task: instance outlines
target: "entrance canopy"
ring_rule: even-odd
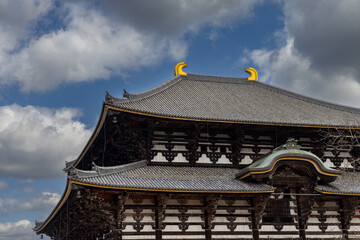
[[[248,178],[261,179],[267,178],[272,176],[280,166],[286,165],[296,169],[300,171],[306,171],[308,175],[316,175],[322,182],[327,183],[334,181],[340,175],[340,171],[330,168],[323,163],[320,158],[313,154],[307,151],[301,150],[300,151],[300,147],[294,139],[289,139],[287,143],[275,149],[271,153],[267,154],[247,167],[241,170],[236,176],[239,179],[244,179]],[[305,169],[300,169],[303,165]]]

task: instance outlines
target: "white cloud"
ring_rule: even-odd
[[[161,35],[174,35],[183,33],[189,30],[195,31],[204,25],[208,25],[212,27],[225,27],[230,26],[235,20],[245,18],[251,16],[253,7],[261,1],[257,0],[199,0],[195,1],[191,0],[179,0],[175,1],[161,0],[155,0],[151,1],[143,0],[121,1],[117,0],[102,0],[101,5],[106,12],[114,18],[129,24],[137,29],[154,32]]]
[[[5,215],[17,212],[28,211],[40,211],[47,212],[54,208],[55,206],[58,202],[61,196],[57,193],[48,192],[44,192],[40,195],[26,200],[24,199],[8,198],[0,199],[0,213],[5,214]]]
[[[0,190],[6,189],[8,186],[8,184],[4,181],[0,181]]]
[[[25,1],[9,0],[0,1],[0,64],[5,52],[9,51],[13,51],[18,45],[20,40],[25,40],[29,38],[30,30],[32,26],[39,18],[45,14],[52,8],[53,2],[52,0],[29,0]]]
[[[17,240],[29,240],[34,239],[35,234],[32,229],[33,225],[29,220],[24,219],[16,222],[0,222],[0,240],[10,240],[8,239]]]
[[[286,39],[278,49],[258,49],[246,52],[244,57],[249,59],[259,67],[259,78],[263,81],[271,82],[271,84],[320,99],[351,106],[360,107],[360,71],[358,67],[360,60],[360,49],[350,43],[360,41],[360,28],[348,22],[350,18],[359,18],[357,12],[345,10],[350,8],[359,9],[360,2],[350,1],[287,1],[284,6],[285,26],[283,31],[276,33],[279,39]],[[349,52],[349,44],[353,50]]]
[[[258,1],[245,0],[241,1],[190,1],[186,0],[176,1],[168,1],[158,0],[157,2],[139,1],[114,1],[96,2],[92,4],[86,1],[82,1],[61,3],[66,10],[61,12],[64,19],[65,27],[53,31],[39,37],[29,37],[28,43],[22,48],[12,54],[2,52],[3,60],[0,66],[0,84],[18,84],[23,91],[44,91],[55,88],[61,84],[75,82],[94,81],[100,79],[107,79],[112,76],[122,76],[141,67],[154,65],[165,59],[179,60],[186,58],[188,45],[184,38],[184,34],[189,31],[194,32],[202,26],[207,25],[214,27],[227,27],[235,19],[239,19],[249,16],[253,7]],[[42,14],[32,13],[33,20]],[[21,39],[17,33],[12,41]],[[7,40],[3,40],[3,45],[7,46]],[[94,5],[104,7],[95,9]],[[49,9],[44,7],[42,13]]]
[[[61,169],[65,166],[64,161],[69,161],[75,159],[85,145],[91,134],[91,130],[87,129],[85,125],[76,119],[80,114],[79,110],[70,108],[64,108],[56,110],[31,106],[23,107],[15,104],[0,107],[0,160],[2,164],[0,171],[0,176],[9,176],[27,179],[46,178],[53,178],[62,176],[63,174]]]
[[[36,190],[34,188],[30,187],[25,187],[24,189],[23,187],[23,192],[26,193],[30,194],[34,192]]]

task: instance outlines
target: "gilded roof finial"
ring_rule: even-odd
[[[183,62],[179,62],[178,65],[177,63],[174,69],[174,73],[175,77],[177,75],[187,76],[187,73],[182,71],[182,67],[183,68],[187,67],[187,64]]]
[[[245,71],[250,74],[250,77],[248,77],[249,82],[250,81],[254,81],[258,80],[258,74],[256,70],[254,68],[250,67],[249,68],[245,68]]]

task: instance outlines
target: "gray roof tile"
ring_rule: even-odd
[[[263,183],[252,183],[241,180],[236,180],[235,175],[238,169],[226,168],[196,167],[172,166],[145,166],[141,164],[132,164],[133,167],[124,168],[119,170],[118,172],[110,171],[107,173],[97,174],[92,171],[88,171],[88,175],[86,177],[86,171],[81,171],[80,175],[76,174],[68,176],[70,179],[79,182],[102,186],[107,186],[123,188],[131,188],[155,190],[167,190],[190,191],[242,191],[246,192],[261,191],[271,191],[272,187]]]
[[[187,77],[177,76],[162,84],[154,88],[144,92],[136,94],[129,94],[127,98],[116,98],[108,95],[105,102],[109,105],[129,110],[163,116],[195,119],[259,123],[299,125],[322,126],[360,126],[360,109],[347,107],[329,103],[304,96],[271,86],[258,81],[249,81],[244,78],[236,78],[220,77],[189,74]]]
[[[333,182],[326,185],[319,185],[314,188],[322,192],[334,193],[353,194],[360,194],[360,183],[359,185],[360,179],[360,173],[358,172],[344,172]]]

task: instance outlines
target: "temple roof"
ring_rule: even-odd
[[[245,78],[221,77],[189,74],[185,76],[178,75],[158,86],[149,90],[136,94],[124,93],[124,98],[117,98],[110,95],[106,96],[106,105],[136,113],[180,119],[228,122],[251,123],[285,125],[308,126],[353,126],[360,127],[360,109],[342,106],[310,98],[257,81],[249,81]]]
[[[359,186],[360,178],[360,173],[358,172],[346,172],[341,175],[333,182],[326,185],[319,185],[315,187],[315,191],[316,190],[322,193],[331,194],[339,194],[341,195],[345,193],[345,194],[352,195],[360,195],[360,184]]]
[[[94,171],[73,170],[69,177],[72,181],[92,185],[106,187],[113,187],[125,189],[165,191],[200,192],[264,192],[272,192],[274,188],[264,183],[252,183],[245,181],[235,179],[235,175],[238,170],[231,168],[196,167],[178,166],[158,166],[146,165],[146,161],[141,161],[115,167],[95,167]]]
[[[235,177],[239,174],[239,169],[218,167],[198,167],[176,166],[169,166],[147,165],[145,160],[137,162],[113,167],[101,167],[95,166],[93,171],[88,171],[76,169],[72,169],[68,177],[71,182],[77,184],[105,188],[126,189],[133,190],[187,192],[216,192],[231,193],[235,192],[248,193],[273,192],[273,187],[264,183],[249,181],[245,179],[238,179]],[[358,184],[360,180],[360,173],[356,172],[343,172],[334,182],[315,186],[316,191],[326,194],[360,195],[360,188]],[[332,171],[339,173],[337,170]]]

